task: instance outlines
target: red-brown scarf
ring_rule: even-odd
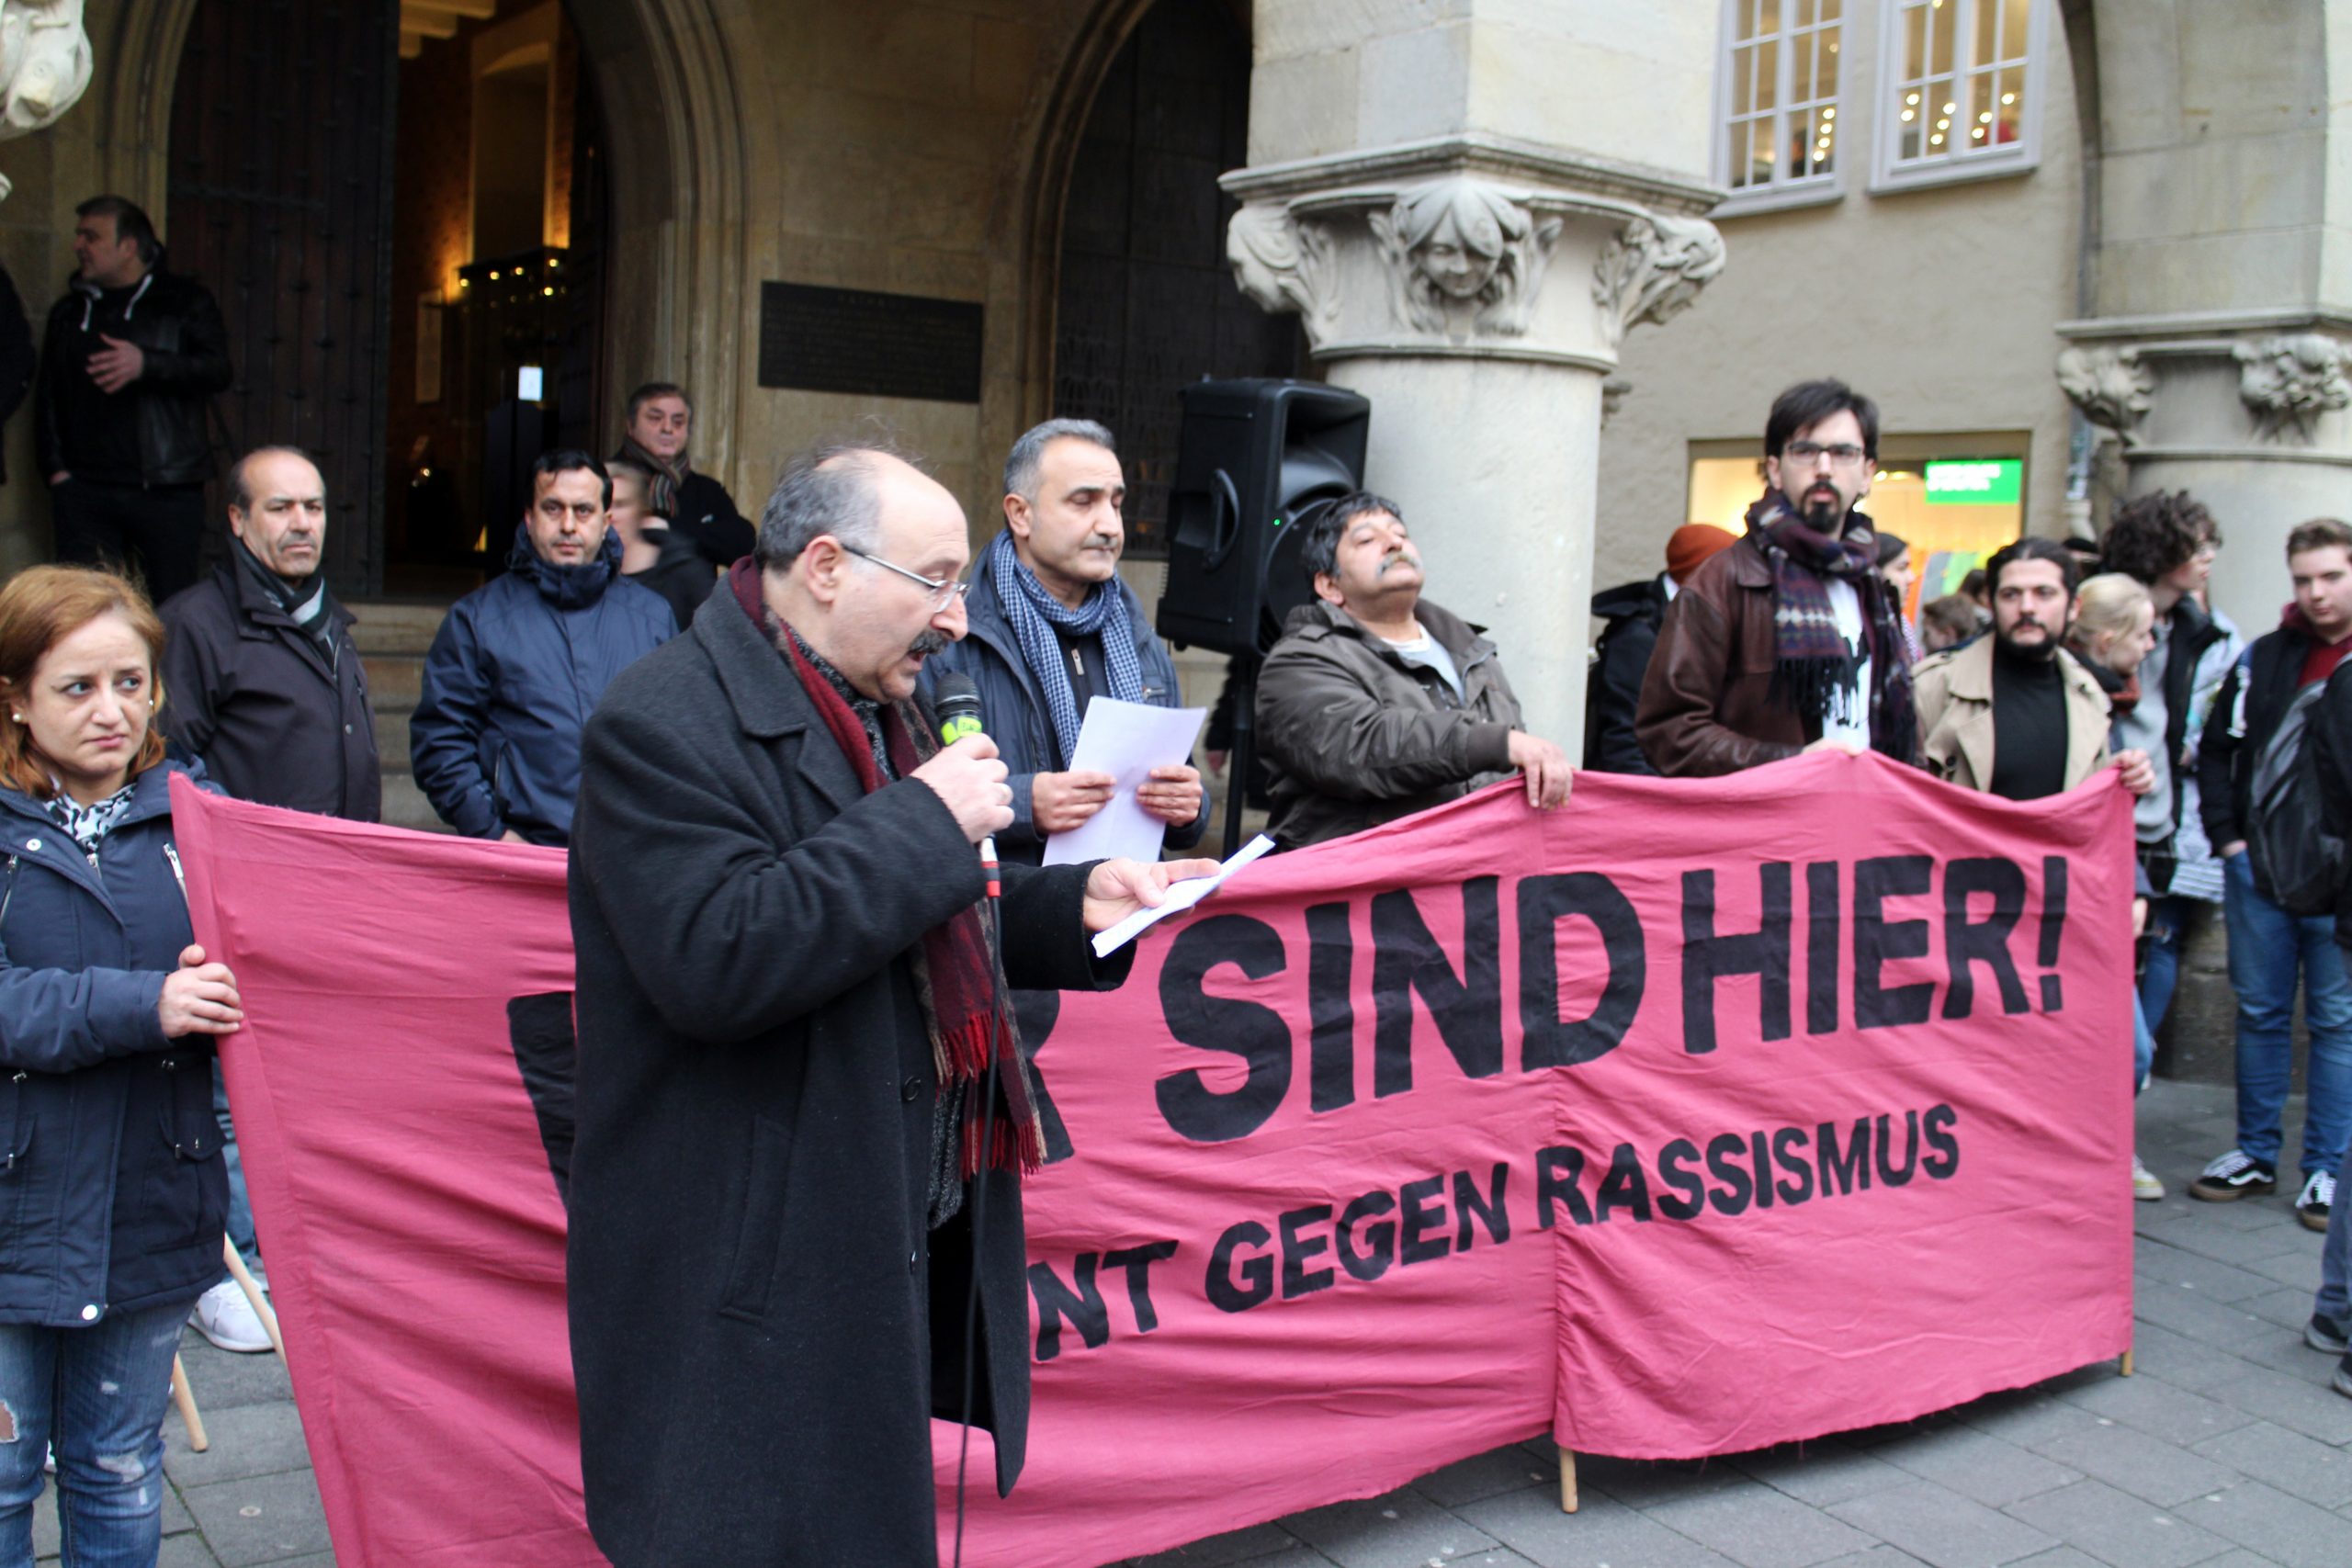
[[[978,1126],[984,1099],[980,1087],[992,1058],[998,1065],[1003,1107],[990,1118],[986,1159],[993,1168],[1035,1171],[1042,1165],[1043,1140],[1035,1097],[1009,1010],[1000,1002],[1005,992],[990,929],[978,904],[965,908],[925,933],[913,960],[916,986],[933,1054],[940,1094],[963,1094],[963,1127],[958,1166],[967,1179],[978,1172],[983,1154]],[[810,663],[796,638],[765,606],[754,558],[735,561],[728,576],[736,599],[757,628],[777,647],[869,795],[884,786],[865,727],[834,685]],[[937,739],[911,701],[878,705],[886,750],[901,782],[938,749]]]

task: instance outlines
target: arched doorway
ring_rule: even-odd
[[[224,444],[288,438],[332,449],[331,485],[345,524],[330,567],[348,594],[379,592],[396,547],[387,487],[399,487],[414,434],[390,428],[395,389],[430,388],[429,317],[415,290],[401,298],[390,286],[390,250],[402,234],[394,156],[403,43],[451,42],[532,10],[548,0],[481,0],[403,6],[395,0],[352,0],[330,8],[298,0],[126,0],[100,63],[109,74],[106,179],[162,220],[177,265],[207,275],[237,328],[231,294],[248,293],[238,357],[241,387],[221,407],[241,416]],[[745,162],[735,79],[709,0],[560,0],[572,55],[547,60],[548,96],[570,92],[576,186],[560,193],[572,230],[567,250],[609,235],[599,288],[564,288],[544,386],[562,435],[601,450],[619,426],[607,381],[660,373],[697,389],[699,465],[718,470],[730,454],[740,343],[732,322],[740,285]],[[331,386],[318,378],[367,358],[380,371],[363,384]],[[458,372],[446,321],[441,341],[444,385]],[[223,224],[213,213],[232,192],[246,211]],[[299,257],[279,254],[295,228],[311,230]],[[320,220],[322,204],[356,215],[339,226]],[[209,149],[203,170],[183,166],[181,152]],[[328,267],[321,230],[346,254]],[[274,288],[253,267],[290,268]],[[431,33],[410,37],[403,26],[426,16]],[[267,387],[249,384],[248,367],[267,371]],[[360,425],[377,434],[362,453]]]
[[[1099,419],[1118,435],[1130,492],[1126,512],[1131,556],[1163,557],[1166,499],[1179,446],[1179,387],[1204,377],[1286,376],[1301,373],[1304,344],[1295,317],[1263,313],[1235,288],[1225,256],[1225,230],[1237,204],[1216,186],[1219,174],[1246,165],[1251,52],[1247,20],[1224,0],[1157,0],[1138,21],[1103,75],[1073,159],[1063,210],[1056,296],[1052,412]]]

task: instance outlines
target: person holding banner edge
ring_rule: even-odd
[[[1003,867],[1000,945],[978,906],[984,882],[974,845],[1012,822],[1005,766],[984,734],[941,747],[914,697],[924,661],[964,632],[965,517],[948,491],[896,454],[857,446],[821,451],[791,466],[764,511],[756,555],[735,567],[687,631],[616,678],[587,726],[570,873],[580,1038],[568,1274],[589,1528],[616,1568],[935,1561],[931,1416],[956,1414],[968,1365],[976,1421],[992,1430],[1000,1493],[1019,1476],[1025,1439],[1030,1349],[1018,1175],[1041,1155],[1035,1088],[1011,1028],[1003,987],[1109,988],[1125,978],[1132,951],[1097,960],[1086,941],[1213,862]],[[979,1301],[977,1353],[962,1357],[967,1301]]]
[[[7,835],[0,890],[0,1133],[10,1192],[9,1223],[0,1233],[0,1562],[30,1565],[32,1507],[42,1488],[44,1446],[54,1449],[65,1568],[152,1568],[160,1553],[164,1420],[181,1328],[197,1299],[221,1277],[228,1191],[213,1110],[211,1036],[235,1032],[243,1019],[234,975],[195,945],[170,817],[170,776],[202,770],[168,758],[154,720],[164,627],[141,593],[118,574],[82,566],[38,566],[18,573],[0,594],[0,825]]]

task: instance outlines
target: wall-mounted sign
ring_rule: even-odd
[[[975,302],[765,281],[761,288],[758,381],[760,386],[967,403],[979,401],[983,337],[982,305]]]
[[[1925,500],[1928,504],[2015,505],[2021,500],[2022,460],[2003,457],[1998,459],[1931,459],[1925,464]]]

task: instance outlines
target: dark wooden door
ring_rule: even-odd
[[[1053,416],[1091,418],[1110,426],[1118,441],[1130,493],[1125,513],[1130,556],[1164,558],[1166,504],[1182,429],[1178,389],[1203,378],[1298,375],[1303,355],[1295,317],[1269,315],[1238,293],[1225,258],[1225,231],[1237,204],[1217,186],[1218,175],[1245,164],[1251,50],[1247,30],[1225,0],[1158,0],[1124,47],[1097,93],[1066,195],[1057,307]]]
[[[399,10],[397,0],[198,0],[175,83],[165,232],[169,266],[203,281],[220,301],[236,380],[217,402],[230,455],[268,443],[292,444],[313,454],[327,481],[330,516],[325,565],[335,590],[348,596],[381,589],[393,135]]]

